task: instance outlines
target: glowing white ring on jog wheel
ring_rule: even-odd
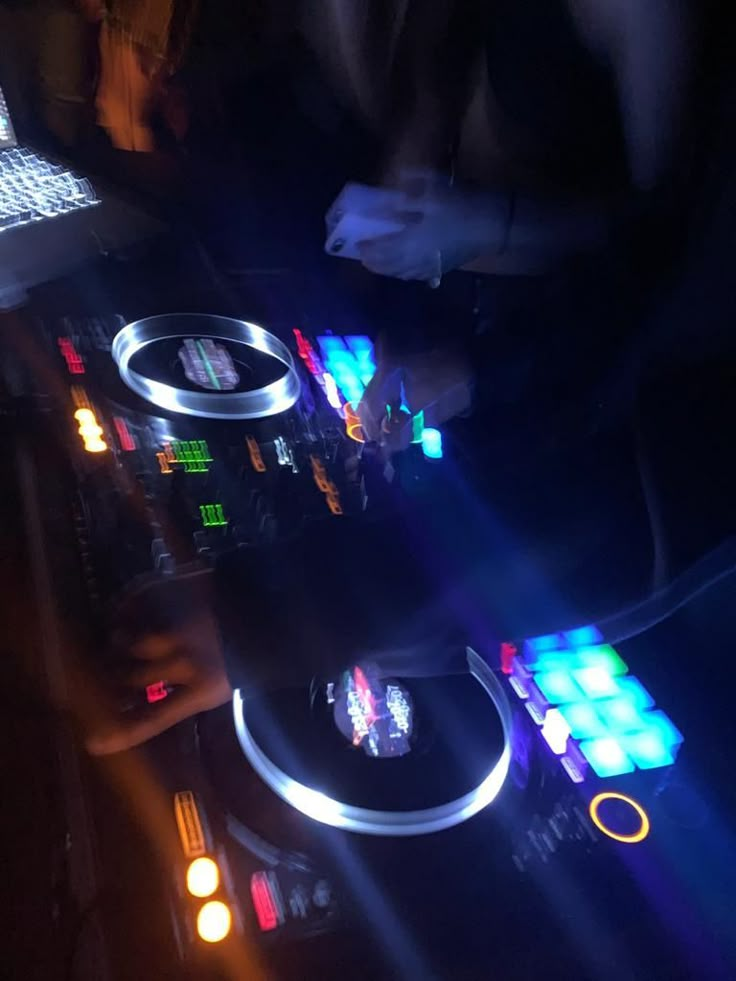
[[[246,722],[244,699],[239,689],[235,691],[233,701],[234,721],[241,748],[252,767],[272,790],[286,802],[310,818],[334,827],[358,833],[382,836],[415,836],[444,830],[464,822],[492,803],[502,788],[510,767],[512,719],[510,706],[505,692],[484,660],[471,648],[466,649],[469,672],[478,681],[496,707],[502,723],[504,745],[500,757],[493,768],[477,787],[453,801],[425,809],[409,811],[380,811],[343,803],[295,780],[279,768],[257,744]]]
[[[279,414],[289,409],[298,400],[301,385],[292,354],[282,341],[257,324],[221,316],[193,314],[168,314],[148,318],[128,324],[119,331],[112,342],[112,356],[118,367],[121,379],[134,392],[153,404],[170,411],[200,417],[218,419],[256,419]],[[236,342],[259,351],[282,363],[286,369],[285,374],[267,386],[247,392],[221,392],[216,394],[179,389],[146,376],[129,368],[132,358],[151,344],[158,341],[184,339],[189,337]]]

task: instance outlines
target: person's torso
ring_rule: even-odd
[[[492,140],[504,162],[504,168],[519,185],[582,192],[605,192],[626,183],[625,149],[613,78],[609,68],[588,50],[573,19],[566,0],[495,0],[488,14],[485,48],[487,87],[486,108]]]

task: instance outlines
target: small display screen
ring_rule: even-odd
[[[340,681],[330,690],[333,698],[335,722],[342,733],[356,747],[361,747],[368,757],[378,758],[403,756],[411,750],[411,738],[414,724],[412,699],[407,690],[397,680],[380,678],[372,668],[356,666],[343,674]]]
[[[179,351],[179,358],[182,363],[186,377],[196,385],[212,391],[231,391],[238,386],[240,379],[232,358],[224,346],[216,343],[211,339],[190,339],[185,340]]]
[[[17,143],[10,116],[2,89],[0,89],[0,149],[4,149],[15,146]]]

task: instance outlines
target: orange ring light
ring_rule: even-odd
[[[626,795],[616,792],[609,791],[600,793],[593,798],[589,805],[589,813],[593,822],[601,832],[612,839],[623,843],[634,844],[643,841],[648,835],[651,827],[650,820],[646,811],[637,801]],[[622,835],[613,831],[604,824],[598,814],[600,804],[610,799],[623,801],[631,806],[638,816],[641,822],[640,827],[635,833],[628,835]]]
[[[361,423],[354,423],[346,426],[346,433],[349,438],[357,442],[362,443],[366,442]],[[361,435],[357,435],[358,432]]]
[[[360,417],[357,410],[357,403],[346,402],[343,407],[344,416],[343,416],[346,426],[346,433],[349,438],[360,443],[365,443],[365,438]]]

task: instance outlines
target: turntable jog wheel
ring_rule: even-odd
[[[454,800],[418,810],[379,810],[353,805],[333,798],[312,787],[306,785],[285,772],[270,758],[256,740],[248,722],[247,702],[239,688],[234,693],[233,706],[235,727],[241,748],[249,763],[271,790],[294,808],[316,821],[338,828],[367,835],[388,836],[415,836],[437,832],[464,822],[492,803],[500,792],[508,774],[512,752],[512,718],[510,705],[504,690],[485,661],[472,649],[466,648],[468,673],[477,681],[497,711],[503,732],[503,747],[499,757],[481,782],[466,793]]]
[[[282,413],[292,407],[299,397],[301,387],[294,360],[287,346],[275,336],[256,324],[223,316],[192,314],[171,314],[146,318],[127,325],[119,331],[112,342],[112,355],[124,383],[133,391],[149,402],[165,410],[198,417],[229,420],[262,418]],[[286,369],[282,377],[261,388],[243,392],[201,392],[177,388],[149,377],[130,368],[132,359],[147,347],[159,341],[189,338],[228,342],[254,349],[280,362]]]

